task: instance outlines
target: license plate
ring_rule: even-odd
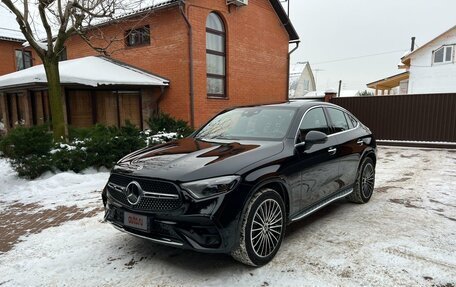
[[[124,225],[133,228],[144,231],[148,231],[148,220],[147,216],[144,216],[131,213],[127,212],[124,212]]]

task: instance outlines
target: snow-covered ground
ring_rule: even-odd
[[[376,192],[369,203],[363,206],[340,201],[289,227],[280,251],[271,263],[261,268],[250,268],[236,262],[226,255],[203,254],[156,245],[121,233],[102,221],[102,213],[94,217],[66,223],[23,238],[12,250],[0,255],[0,286],[141,286],[283,286],[456,286],[456,151],[380,147],[377,169]],[[68,204],[61,199],[72,200],[81,207],[99,204],[98,195],[92,190],[100,190],[107,180],[108,173],[96,173],[92,171],[82,175],[67,173],[44,177],[32,182],[18,180],[5,162],[0,159],[0,202],[6,206],[14,201],[25,202],[37,202],[48,207]],[[69,192],[80,195],[62,195]]]
[[[85,209],[91,209],[98,206],[100,202],[100,194],[93,192],[102,190],[107,181],[110,173],[106,170],[97,171],[93,169],[89,169],[80,174],[72,172],[67,172],[55,174],[47,173],[35,180],[31,181],[18,178],[8,162],[4,159],[0,159],[0,202],[19,202],[25,204],[36,203],[47,209],[51,209],[60,206],[75,206]],[[0,212],[6,208],[6,203],[0,206]]]

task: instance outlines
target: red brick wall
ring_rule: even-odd
[[[287,78],[288,34],[281,24],[268,0],[250,0],[248,6],[238,8],[232,7],[229,13],[225,0],[200,0],[198,1],[191,1],[187,9],[194,31],[195,94],[195,122],[197,127],[202,124],[215,114],[228,107],[234,106],[278,102],[287,100]],[[225,22],[227,47],[227,90],[228,100],[218,99],[208,99],[206,95],[206,34],[205,29],[207,15],[216,10]]]
[[[15,52],[16,49],[22,49],[22,43],[17,42],[0,40],[0,76],[6,74],[11,73],[16,71],[16,67]],[[32,61],[33,65],[36,65],[37,61],[35,58],[35,55],[32,51]],[[25,49],[28,50],[30,49]]]
[[[169,113],[176,117],[189,121],[189,97],[188,54],[188,38],[186,25],[177,7],[156,12],[140,21],[130,21],[116,25],[111,25],[100,29],[107,35],[118,35],[122,37],[124,32],[134,27],[141,27],[148,24],[151,30],[151,41],[150,45],[140,47],[130,48],[125,47],[124,41],[120,41],[113,43],[109,50],[111,56],[116,59],[146,70],[169,79],[171,83],[169,87],[165,89],[165,93],[160,103],[160,109],[165,112]],[[67,54],[69,59],[73,59],[90,55],[96,55],[97,53],[77,36],[70,39],[67,44]],[[93,44],[103,46],[106,42],[96,40]]]
[[[185,9],[193,27],[193,39],[195,110],[195,124],[197,128],[218,112],[232,106],[277,102],[287,100],[287,70],[288,36],[268,0],[250,0],[248,6],[239,8],[232,7],[229,12],[225,0],[189,0]],[[132,27],[140,27],[149,23],[151,30],[151,44],[146,46],[126,49],[123,41],[117,42],[110,47],[112,57],[169,79],[171,83],[160,104],[161,110],[190,122],[189,100],[188,29],[177,7],[156,12],[138,21],[131,21],[117,25],[112,25],[102,28],[103,32],[111,35],[120,34]],[[225,21],[227,33],[227,89],[228,99],[208,99],[206,95],[206,36],[205,28],[207,15],[213,11],[217,11]],[[97,54],[78,37],[73,37],[67,44],[68,59]]]

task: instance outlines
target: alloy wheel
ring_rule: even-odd
[[[258,206],[255,212],[251,225],[251,245],[256,255],[263,258],[272,254],[280,242],[283,230],[283,217],[282,210],[278,202],[273,199],[267,199]]]
[[[364,198],[368,198],[372,195],[374,188],[375,174],[373,166],[369,163],[367,164],[366,164],[363,170],[361,179],[361,188]]]

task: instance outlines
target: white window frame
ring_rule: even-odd
[[[438,65],[452,63],[454,62],[454,45],[445,45],[437,49],[433,52],[433,55],[432,60],[433,64]],[[436,62],[435,59],[436,52],[441,51],[439,50],[443,49],[443,61],[441,62]],[[447,48],[451,48],[451,59],[448,61],[447,59]]]

